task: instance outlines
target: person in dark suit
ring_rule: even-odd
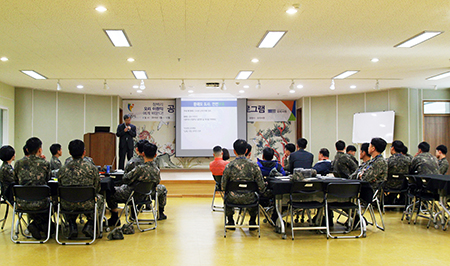
[[[127,158],[128,161],[132,158],[133,154],[134,143],[133,138],[136,137],[136,127],[131,124],[131,115],[124,115],[124,122],[118,126],[116,136],[119,137],[119,169],[124,169],[125,159],[125,155]]]
[[[308,169],[312,168],[313,161],[314,155],[307,151],[305,151],[307,144],[307,140],[303,138],[299,138],[297,142],[297,151],[293,153],[290,154],[289,161],[289,172],[292,173],[295,168],[301,168]]]

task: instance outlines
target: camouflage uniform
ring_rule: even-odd
[[[59,186],[64,187],[94,186],[96,193],[99,193],[101,188],[100,183],[100,179],[98,171],[95,166],[90,163],[82,158],[72,160],[66,164],[59,170],[58,179]],[[78,203],[70,203],[62,200],[61,204],[63,209],[75,211],[87,209],[92,209],[95,203],[94,201],[90,201]],[[102,210],[102,200],[100,200],[97,206],[99,210]],[[92,215],[88,215],[88,219],[92,219]],[[101,199],[100,195],[97,196]]]
[[[57,174],[62,165],[61,161],[56,156],[52,156],[51,160],[50,161],[51,176],[54,177],[56,177]]]
[[[228,164],[225,169],[222,178],[222,188],[226,189],[228,181],[236,181],[240,180],[245,181],[256,181],[259,189],[260,193],[264,192],[265,186],[261,172],[257,164],[256,163],[246,159],[245,157],[238,157],[233,161]],[[228,200],[232,203],[242,204],[251,203],[256,200],[256,195],[250,194],[245,194],[229,193]],[[251,217],[253,217],[257,215],[258,208],[253,208],[248,210]],[[226,212],[226,216],[230,216],[234,214],[234,210],[232,208],[228,208],[224,211]]]
[[[159,185],[160,179],[160,171],[155,162],[154,161],[150,161],[143,164],[139,165],[134,169],[123,176],[123,181],[125,184],[119,187],[115,187],[116,192],[108,199],[107,198],[108,206],[112,209],[117,209],[117,202],[126,202],[133,190],[135,186],[138,182],[154,182]],[[166,194],[162,194],[164,198],[160,201],[161,196],[158,196],[158,202],[160,210],[165,207],[166,201]],[[158,187],[157,189],[159,194]]]
[[[284,166],[282,167],[286,170],[284,171],[288,171],[290,169],[289,162],[289,156],[287,156],[283,161]]]
[[[352,155],[348,154],[349,156],[356,165],[358,168],[359,163],[357,159]]]
[[[379,184],[387,179],[388,167],[386,160],[385,160],[381,154],[365,163],[367,164],[366,165],[358,175],[362,181],[363,180],[369,182],[374,190],[378,189]]]
[[[410,163],[411,163],[409,158],[404,155],[399,153],[396,153],[387,159],[388,169],[388,174],[407,174],[409,173]],[[386,184],[386,187],[392,189],[400,189],[403,184],[404,180],[392,179],[393,180],[388,180]]]
[[[366,161],[368,162],[363,162],[358,166],[357,170],[356,170],[350,175],[349,179],[359,179],[358,175],[367,165],[370,160]]]
[[[447,159],[445,158],[442,159],[438,161],[439,166],[439,170],[440,174],[445,175],[445,174],[447,171],[449,167],[449,164]]]
[[[13,202],[12,190],[11,186],[14,182],[14,174],[12,166],[6,162],[3,162],[3,163],[0,169],[0,175],[1,195],[7,200],[11,203]]]
[[[409,173],[412,174],[420,174],[424,175],[431,174],[439,174],[439,166],[437,158],[432,155],[428,152],[424,152],[426,153],[421,153],[419,154],[412,160]]]
[[[412,161],[414,157],[410,154],[405,154],[407,155],[403,155],[405,156],[411,161]]]
[[[337,152],[335,156],[335,158],[332,163],[333,173],[335,177],[349,178],[352,173],[358,168],[357,164],[350,158],[351,156],[342,152]]]
[[[139,155],[137,155],[128,161],[125,167],[124,174],[126,174],[134,169],[139,165],[145,164],[144,163],[144,157]],[[167,190],[165,186],[161,184],[157,184],[158,199],[158,203],[160,208],[164,208],[166,204],[167,198]]]
[[[87,156],[85,156],[82,158],[86,161],[91,163],[91,164],[95,166],[95,164],[92,158]],[[65,161],[65,165],[72,161],[73,159],[72,157],[68,157]]]

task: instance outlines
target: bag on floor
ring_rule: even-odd
[[[123,232],[121,227],[116,227],[109,233],[107,237],[109,241],[110,240],[123,240],[124,238]]]

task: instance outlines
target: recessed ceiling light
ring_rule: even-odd
[[[127,37],[124,30],[104,30],[107,35],[115,47],[130,47],[131,45],[127,38]]]
[[[1,57],[0,60],[5,62],[6,61],[10,60],[6,57]]]
[[[295,93],[295,90],[289,90],[290,93]]]
[[[257,47],[260,48],[273,48],[280,40],[286,33],[288,31],[267,31],[264,36],[262,40],[260,42]]]
[[[243,87],[244,89],[248,89],[249,87],[249,85],[244,85]]]
[[[78,90],[79,89],[83,89],[85,87],[82,85],[77,85]]]
[[[256,58],[255,58],[251,60],[251,62],[256,63],[257,63],[260,61]]]
[[[136,60],[133,58],[128,58],[127,61],[130,62],[134,62]]]
[[[246,92],[243,90],[239,90],[239,94],[240,93],[242,94]]]
[[[47,79],[46,77],[40,74],[33,70],[19,70],[23,73],[35,79]]]
[[[137,93],[142,93],[142,90],[137,90]]]
[[[108,10],[103,6],[99,6],[94,9],[99,12],[104,12]]]
[[[240,71],[236,77],[235,79],[248,79],[251,75],[253,72],[254,71],[249,71],[249,70],[247,71]]]
[[[445,72],[428,78],[425,80],[437,80],[445,78],[450,76],[450,70],[449,72]]]
[[[350,71],[346,71],[332,78],[335,79],[344,79],[359,72],[359,70],[348,70]]]
[[[351,89],[355,89],[356,87],[356,85],[351,85],[350,87]]]
[[[420,33],[417,35],[412,37],[407,40],[396,45],[393,47],[410,48],[421,43],[438,35],[442,33],[442,31],[425,31],[421,33]]]
[[[373,58],[372,57],[371,62],[379,62],[379,59],[377,58]]]
[[[193,93],[195,91],[191,90],[188,90],[188,93]]]
[[[300,6],[299,4],[294,4],[293,6],[286,10],[286,13],[290,14],[294,14],[297,13]]]
[[[134,85],[133,87],[134,89],[138,89],[140,87],[138,85]]]
[[[135,76],[136,79],[140,79],[140,80],[144,79],[148,79],[146,72],[147,71],[141,70],[134,70],[136,71],[132,71],[134,76]]]
[[[297,86],[298,89],[302,89],[303,87],[303,85],[299,84]]]

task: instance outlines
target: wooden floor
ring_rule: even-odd
[[[4,230],[0,232],[0,265],[7,265],[171,265],[341,265],[448,265],[450,260],[448,249],[450,242],[450,232],[431,228],[427,230],[425,220],[421,220],[415,225],[400,221],[401,213],[396,211],[387,212],[385,218],[387,228],[385,232],[368,227],[367,238],[355,239],[327,240],[325,235],[308,232],[296,232],[294,242],[289,237],[285,241],[267,224],[262,224],[261,239],[255,231],[250,232],[246,229],[229,231],[226,238],[223,237],[223,213],[210,211],[211,198],[188,197],[168,199],[166,211],[169,219],[159,222],[156,230],[142,233],[137,231],[134,235],[126,235],[124,240],[108,241],[105,236],[91,246],[60,246],[52,238],[47,244],[13,244],[10,239],[10,219]],[[4,214],[3,207],[0,216]]]

